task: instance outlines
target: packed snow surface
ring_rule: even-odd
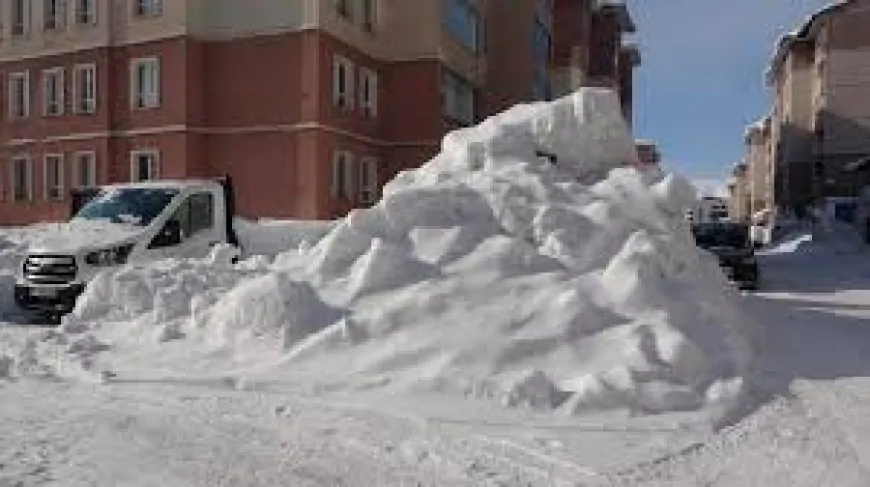
[[[714,258],[696,250],[683,216],[694,195],[691,185],[675,176],[635,170],[636,152],[613,91],[585,89],[555,102],[517,106],[474,127],[453,132],[444,139],[441,153],[418,169],[402,173],[385,186],[382,199],[374,208],[355,210],[342,220],[305,229],[300,238],[290,238],[280,253],[265,232],[251,237],[243,223],[240,233],[264,253],[230,266],[217,248],[211,258],[138,264],[104,273],[89,286],[74,312],[43,347],[63,347],[73,366],[63,369],[102,379],[225,378],[240,388],[258,384],[303,383],[319,389],[464,394],[510,406],[571,414],[616,409],[640,413],[727,407],[737,399],[752,355],[735,294],[720,275]]]

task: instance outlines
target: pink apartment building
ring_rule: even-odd
[[[507,15],[501,0],[101,0],[0,0],[0,72],[3,106],[0,121],[3,169],[0,173],[0,225],[67,218],[69,192],[74,187],[139,180],[232,175],[236,185],[240,215],[300,218],[332,218],[377,200],[381,184],[405,168],[415,167],[437,152],[444,132],[473,122],[511,103],[550,96],[547,63],[551,52],[552,1],[517,0],[522,15]],[[509,34],[517,29],[529,36]]]

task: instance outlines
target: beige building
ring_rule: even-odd
[[[728,210],[730,218],[734,221],[746,222],[750,219],[751,213],[751,197],[748,166],[744,160],[734,166],[731,176],[727,183],[729,205]]]
[[[771,147],[771,138],[770,133],[771,117],[766,117],[748,128],[745,135],[746,153],[746,190],[748,194],[749,202],[748,214],[754,218],[772,212],[774,205],[773,183],[775,175]]]
[[[845,0],[819,11],[795,31],[782,39],[776,48],[767,77],[768,83],[774,90],[774,99],[770,128],[775,168],[775,201],[777,206],[787,209],[814,203],[821,197],[851,197],[858,192],[855,176],[846,170],[849,164],[870,155],[870,32],[870,0]]]

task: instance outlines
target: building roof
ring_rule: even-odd
[[[639,48],[637,44],[633,42],[625,42],[620,48],[622,52],[628,55],[632,66],[637,66],[641,64],[641,53]]]
[[[631,16],[629,9],[624,0],[598,0],[597,7],[599,10],[612,13],[616,15],[621,29],[623,32],[630,33],[636,32],[637,28]]]
[[[655,141],[647,139],[636,139],[635,141],[635,145],[639,147],[651,147],[656,148],[657,144]]]
[[[744,132],[744,138],[748,140],[752,136],[757,133],[762,132],[769,129],[772,116],[769,114],[763,117],[755,122],[747,126]]]
[[[814,29],[821,19],[845,7],[854,2],[854,0],[838,0],[834,3],[830,4],[808,16],[802,24],[795,29],[781,37],[777,41],[767,70],[765,76],[768,84],[772,83],[774,77],[785,60],[793,45],[797,42],[806,41],[811,39]]]

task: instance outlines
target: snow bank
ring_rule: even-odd
[[[638,412],[696,409],[734,399],[751,358],[737,303],[712,258],[696,250],[683,215],[695,195],[690,184],[676,176],[635,170],[636,153],[615,95],[606,89],[585,89],[555,102],[517,106],[474,127],[453,132],[444,139],[441,153],[421,168],[400,174],[384,188],[384,197],[374,208],[357,210],[305,242],[280,241],[287,249],[272,261],[253,257],[233,267],[212,260],[163,262],[109,272],[95,281],[61,329],[61,335],[91,336],[106,349],[99,356],[103,364],[123,374],[122,367],[220,373],[257,368],[258,373],[341,388],[382,388],[394,391],[441,391],[492,398],[507,406],[557,410],[569,415],[597,409],[626,408]],[[261,244],[272,245],[272,237],[263,237]]]
[[[5,229],[0,231],[0,320],[9,315],[15,312],[14,293],[15,275],[21,264],[26,253],[27,243],[27,234],[19,230]]]
[[[288,250],[311,246],[321,239],[336,223],[332,221],[299,221],[277,220],[260,220],[255,222],[241,218],[236,218],[235,227],[242,247],[247,255],[274,256]]]

